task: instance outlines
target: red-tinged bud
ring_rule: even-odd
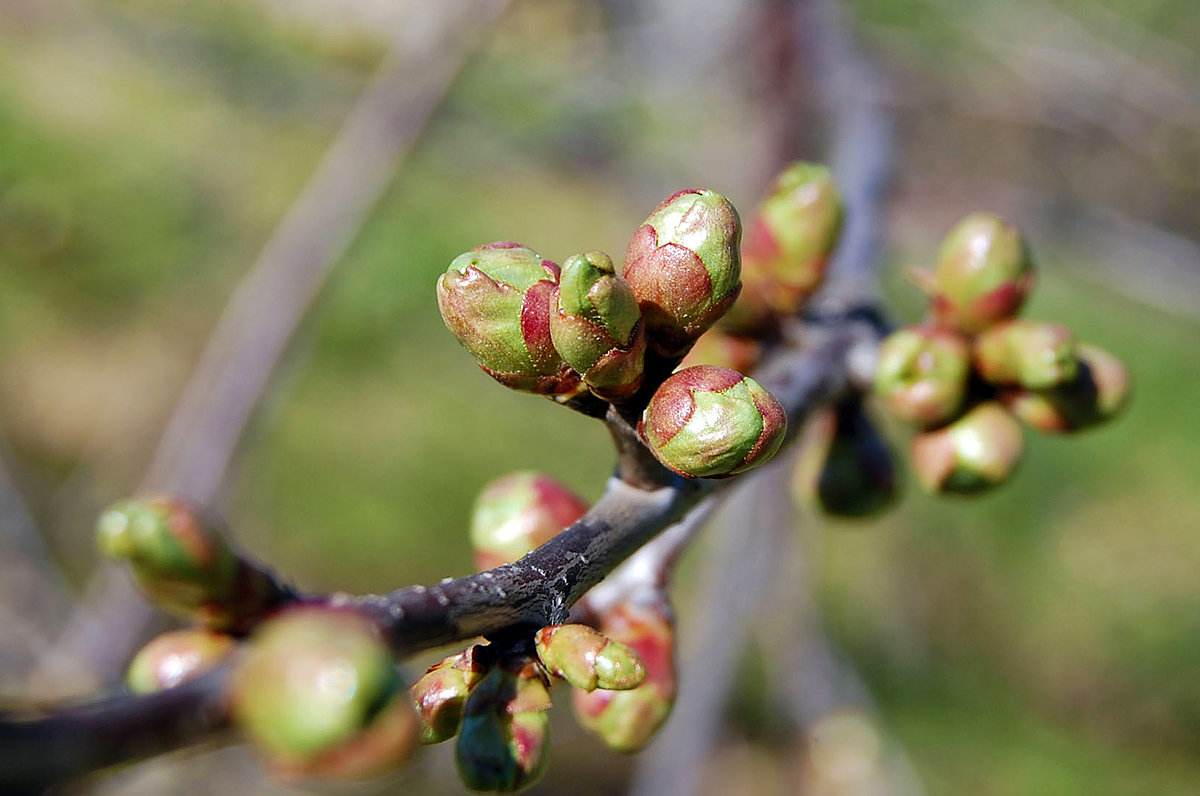
[[[464,651],[448,657],[429,669],[426,674],[411,687],[410,692],[422,725],[420,740],[423,744],[439,743],[455,736],[460,726],[464,706],[470,691],[486,674],[488,667],[482,664],[476,654],[478,647],[472,646]]]
[[[558,289],[556,309],[550,320],[550,331],[554,345],[565,361],[580,374],[593,393],[608,400],[621,400],[634,394],[641,385],[645,350],[645,337],[637,300],[629,283],[616,273],[611,259],[601,251],[571,257],[564,263]]]
[[[938,327],[912,326],[897,331],[882,342],[879,350],[873,388],[888,412],[898,418],[926,428],[947,421],[958,413],[965,397],[971,360],[970,350],[966,341],[954,331]]]
[[[543,627],[535,636],[535,645],[539,659],[552,675],[564,679],[572,685],[587,691],[599,689],[627,690],[638,685],[645,678],[645,670],[636,653],[628,646],[611,640],[589,626],[577,624]]]
[[[660,203],[634,235],[628,247],[623,272],[637,297],[646,326],[648,346],[665,356],[679,356],[733,304],[740,288],[740,220],[732,204],[721,195],[709,190],[692,189],[675,193]]]
[[[533,784],[542,776],[549,759],[549,719],[547,714],[550,704],[548,689],[536,664],[529,660],[499,662],[472,691],[465,705],[461,729],[456,746],[456,762],[462,783],[472,790],[491,792],[514,792]]]
[[[639,434],[656,457],[671,470],[687,477],[721,478],[736,474],[765,463],[777,452],[786,431],[787,416],[779,402],[755,381],[735,371],[711,366],[697,366],[678,371],[664,381],[652,397],[638,426]]]
[[[641,684],[630,690],[573,691],[573,703],[578,720],[584,728],[596,734],[612,749],[629,753],[641,751],[670,715],[676,692],[673,620],[665,605],[645,605],[626,603],[614,608],[601,619],[601,631],[609,638],[627,645],[635,651],[643,663],[646,675]]]
[[[1012,413],[1032,428],[1045,433],[1069,433],[1089,428],[1104,422],[1119,413],[1128,401],[1131,385],[1129,372],[1118,358],[1098,347],[1082,343],[1078,345],[1079,371],[1073,380],[1046,390],[1013,390],[1002,393],[1002,400]]]
[[[1029,389],[1046,389],[1072,381],[1078,375],[1079,367],[1077,343],[1073,332],[1058,324],[1023,320],[1014,320],[995,325],[979,335],[974,342],[974,360],[976,370],[985,381],[1000,385],[1019,385]]]
[[[1034,284],[1034,270],[1026,242],[1018,229],[997,216],[976,212],[962,220],[947,236],[940,251],[933,280],[932,310],[938,322],[968,333],[975,333],[1018,313]]]
[[[553,478],[528,471],[522,471],[505,475],[487,485],[476,500],[471,519],[470,532],[477,568],[484,570],[515,561],[548,541],[585,514],[588,507],[584,501]]]
[[[262,749],[281,772],[298,775],[374,776],[406,759],[415,745],[419,724],[406,690],[402,686],[391,653],[371,621],[351,610],[309,606],[291,609],[264,623],[248,644],[248,651],[235,672],[231,688],[232,713],[237,724]]]
[[[717,329],[712,329],[700,337],[680,365],[681,369],[701,365],[707,365],[725,368],[743,373],[750,373],[757,365],[761,356],[761,346],[755,339],[723,332]]]
[[[480,247],[457,257],[438,281],[437,292],[439,306],[445,324],[476,359],[480,367],[506,386],[523,391],[556,396],[572,396],[580,391],[579,375],[566,364],[555,349],[550,332],[550,319],[555,310],[555,293],[559,277],[559,266],[526,247],[510,242],[499,242]]]
[[[1023,448],[1023,435],[1019,423],[998,403],[993,401],[980,404],[946,427],[921,434],[913,440],[911,452],[912,464],[918,480],[927,491],[947,493],[976,493],[996,486],[1007,480],[1019,462]]]
[[[828,168],[819,164],[796,162],[782,171],[747,226],[743,248],[743,278],[748,285],[753,281],[769,308],[780,315],[796,314],[822,283],[829,259],[838,239],[842,217],[841,199]]]
[[[894,502],[897,494],[897,480],[893,456],[887,444],[857,401],[850,401],[836,408],[826,406],[812,418],[801,442],[801,455],[796,468],[793,482],[794,492],[799,502],[834,516],[849,517],[866,517],[885,509]]]
[[[147,694],[169,689],[209,671],[230,657],[236,647],[233,637],[203,629],[184,629],[163,634],[151,641],[137,653],[126,672],[126,686],[132,693]]]

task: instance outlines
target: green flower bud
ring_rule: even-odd
[[[152,640],[136,654],[127,671],[126,684],[130,691],[137,694],[149,694],[172,688],[212,669],[231,655],[237,646],[229,635],[194,628],[165,633]]]
[[[564,679],[572,685],[587,691],[599,689],[627,690],[638,685],[645,678],[645,670],[636,653],[626,645],[611,640],[588,626],[576,624],[543,627],[535,636],[535,645],[539,659],[551,674]]]
[[[942,423],[957,415],[966,393],[971,359],[969,346],[956,332],[935,327],[913,326],[898,330],[883,341],[879,349],[873,388],[890,414],[901,419],[927,428]]]
[[[885,509],[895,500],[897,493],[895,465],[887,443],[869,419],[858,401],[849,401],[835,408],[826,407],[812,418],[801,442],[801,453],[793,479],[794,494],[801,503],[834,516],[849,517],[865,517]]]
[[[1119,413],[1128,401],[1131,385],[1129,372],[1118,358],[1098,347],[1082,343],[1078,345],[1079,367],[1076,377],[1070,381],[1045,390],[1030,390],[1020,389],[1003,392],[1001,396],[1007,408],[1017,417],[1031,427],[1045,433],[1069,433],[1089,428],[1104,422]]]
[[[664,381],[651,399],[638,426],[639,434],[660,462],[675,472],[687,477],[719,478],[737,474],[766,462],[777,452],[786,431],[787,417],[780,403],[753,379],[731,370],[710,366],[697,366],[678,371]]]
[[[635,651],[643,663],[646,675],[642,683],[630,690],[573,691],[573,704],[577,718],[584,728],[596,734],[613,750],[632,753],[643,749],[668,717],[673,706],[676,690],[673,621],[665,606],[632,604],[626,603],[615,608],[602,618],[601,631],[610,639],[627,645]]]
[[[98,544],[102,552],[110,558],[127,560],[139,585],[164,609],[189,617],[206,604],[231,601],[238,589],[239,558],[218,531],[195,508],[180,500],[163,496],[155,496],[126,501],[116,504],[102,514],[97,523]]]
[[[946,427],[921,434],[913,440],[911,451],[912,464],[918,480],[928,492],[961,493],[979,492],[1001,484],[1010,476],[1019,462],[1023,447],[1023,435],[1019,424],[998,402],[983,402]]]
[[[1072,332],[1061,325],[1027,320],[1014,320],[998,324],[981,333],[975,340],[974,355],[975,368],[982,378],[994,384],[1017,384],[1030,389],[1045,389],[1074,380],[1079,369],[1076,339]]]
[[[554,347],[550,333],[550,318],[554,311],[554,295],[559,276],[558,266],[530,249],[513,242],[496,242],[458,256],[438,281],[437,292],[439,307],[445,324],[476,359],[481,368],[503,384],[514,389],[548,395],[569,396],[579,392],[579,376],[562,359]]]
[[[1034,270],[1026,242],[1018,229],[997,216],[975,212],[954,227],[943,242],[932,281],[934,290],[932,309],[938,322],[968,333],[978,332],[999,321],[1015,316],[1033,287]]]
[[[462,782],[472,790],[498,792],[515,792],[536,782],[544,771],[549,759],[549,719],[547,714],[550,704],[548,689],[534,663],[527,660],[501,662],[472,691],[466,702],[461,728],[456,746],[456,762]]]
[[[841,199],[828,168],[814,163],[795,162],[782,171],[746,228],[745,243],[742,248],[744,281],[762,285],[761,296],[774,312],[787,315],[797,313],[823,281],[826,267],[839,235],[842,217]]]
[[[247,653],[235,672],[231,692],[232,716],[244,731],[283,770],[295,773],[332,773],[349,776],[371,776],[409,756],[417,736],[418,721],[394,665],[391,653],[372,623],[362,615],[349,610],[310,606],[290,609],[263,624],[248,645]]]
[[[475,656],[477,648],[473,646],[464,651],[448,657],[429,669],[426,674],[411,687],[410,692],[422,725],[420,740],[423,744],[439,743],[455,736],[459,728],[465,703],[470,691],[484,676],[487,670]]]
[[[641,385],[645,348],[645,340],[638,303],[628,282],[616,273],[611,259],[601,251],[569,257],[563,266],[558,289],[557,309],[550,319],[550,331],[554,346],[569,365],[583,376],[583,380],[594,393],[609,400],[618,400],[632,396]]]
[[[761,356],[761,346],[755,339],[723,332],[717,329],[712,329],[700,337],[691,349],[681,364],[681,368],[703,365],[717,366],[744,373],[751,373],[757,365]]]
[[[484,570],[513,562],[545,543],[583,516],[589,508],[584,501],[553,478],[528,471],[520,471],[503,476],[487,485],[476,499],[470,523],[470,533],[477,569]]]
[[[638,300],[645,323],[648,344],[663,356],[679,356],[734,303],[740,288],[740,220],[732,204],[722,196],[710,190],[692,189],[675,193],[660,203],[635,233],[627,249],[623,273]]]

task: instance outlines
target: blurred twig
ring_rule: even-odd
[[[294,331],[333,268],[393,178],[404,157],[424,129],[485,30],[507,5],[507,0],[463,1],[441,5],[437,14],[416,15],[413,25],[405,30],[354,108],[317,170],[231,298],[172,415],[139,491],[168,491],[207,505],[216,498],[243,433]],[[51,655],[45,660],[39,679],[52,682],[66,673],[110,683],[142,639],[155,614],[121,570],[104,565],[88,585],[80,607],[66,624]]]

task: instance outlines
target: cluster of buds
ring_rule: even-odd
[[[809,421],[800,445],[801,452],[793,475],[793,493],[800,504],[829,515],[848,518],[867,517],[888,508],[897,498],[897,475],[892,453],[885,439],[872,422],[859,398],[853,398],[833,406],[825,406],[817,410]]]
[[[917,480],[930,492],[974,493],[1004,483],[1020,461],[1024,437],[1018,419],[1047,434],[1072,432],[1095,426],[1118,413],[1129,395],[1129,374],[1120,361],[1100,348],[1077,341],[1073,333],[1062,325],[1016,318],[1034,285],[1034,271],[1027,244],[1016,227],[993,215],[976,213],[961,221],[944,240],[934,272],[917,272],[918,280],[930,294],[930,314],[924,324],[903,328],[881,343],[873,390],[889,413],[922,429],[910,448]]]

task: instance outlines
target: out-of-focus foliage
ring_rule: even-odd
[[[867,527],[805,525],[822,605],[931,794],[1193,793],[1200,789],[1200,503],[1199,322],[1140,303],[1149,280],[1168,278],[1168,293],[1200,295],[1200,266],[1163,271],[1162,230],[1195,235],[1200,193],[1196,36],[1200,13],[1190,0],[953,3],[948,0],[854,0],[847,9],[886,65],[901,144],[886,293],[899,321],[914,321],[921,298],[901,277],[902,266],[921,265],[955,219],[978,208],[1003,213],[1029,230],[1042,278],[1027,314],[1056,319],[1130,363],[1137,395],[1124,419],[1071,442],[1029,435],[1027,459],[1011,485],[978,503],[934,501],[909,488],[897,512]],[[455,254],[490,240],[518,239],[553,259],[597,248],[618,255],[658,197],[691,184],[713,185],[747,209],[775,167],[745,74],[756,68],[744,45],[705,59],[655,21],[689,3],[658,0],[629,17],[628,3],[522,1],[473,63],[368,225],[361,231],[303,331],[230,479],[228,518],[238,541],[306,588],[378,590],[472,570],[466,518],[475,492],[494,476],[521,467],[553,473],[589,499],[599,494],[612,462],[605,430],[588,419],[494,385],[441,326],[432,286]],[[74,582],[94,565],[90,528],[100,508],[133,490],[168,411],[225,300],[319,160],[387,44],[379,31],[418,19],[416,4],[365,3],[341,15],[319,0],[85,0],[66,4],[0,0],[0,432],[29,502]],[[766,695],[746,695],[733,713],[729,747],[715,759],[771,792],[795,773]],[[540,788],[613,792],[628,767],[555,715],[555,757]],[[137,771],[118,786],[152,791],[176,768]],[[819,161],[828,155],[814,131],[801,154]],[[722,20],[744,14],[706,0]],[[693,582],[680,586],[683,619]]]

